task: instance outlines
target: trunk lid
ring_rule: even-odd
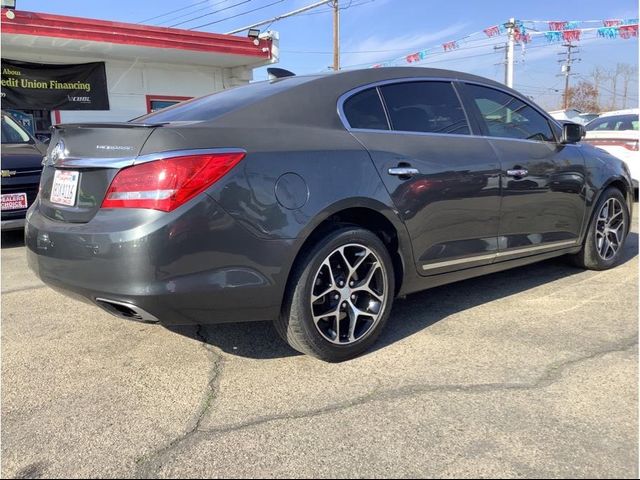
[[[148,138],[159,124],[105,123],[98,124],[65,124],[56,127],[47,151],[40,186],[40,212],[49,218],[70,223],[84,223],[90,221],[98,211],[111,181],[120,169],[133,164]],[[77,185],[72,206],[51,201],[53,185],[57,169],[77,173]]]

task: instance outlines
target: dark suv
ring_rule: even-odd
[[[3,231],[9,230],[24,229],[25,217],[28,206],[32,205],[37,195],[42,167],[42,162],[46,147],[39,141],[35,139],[10,115],[3,111],[1,115],[1,127],[2,143],[1,166],[2,181],[1,198],[1,227]]]

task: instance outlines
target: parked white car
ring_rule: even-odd
[[[586,135],[584,141],[601,148],[624,161],[629,167],[635,187],[637,189],[640,178],[640,159],[639,142],[640,138],[639,123],[639,109],[630,109],[604,113],[586,125]]]
[[[564,110],[549,111],[549,113],[553,118],[562,122],[567,121],[584,125],[588,124],[589,122],[598,117],[598,113],[584,113],[579,110],[575,109],[568,109]]]

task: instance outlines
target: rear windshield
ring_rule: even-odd
[[[209,95],[180,103],[176,105],[130,120],[135,123],[159,123],[185,121],[208,121],[239,108],[244,107],[259,100],[299,85],[310,80],[314,77],[290,77],[282,79],[269,81],[258,82],[225,90]]]
[[[616,115],[598,118],[590,122],[586,127],[586,131],[614,131],[637,130],[639,129],[639,117],[635,114],[627,114],[625,115]]]

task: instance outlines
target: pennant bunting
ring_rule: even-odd
[[[544,33],[544,34],[548,42],[557,42],[562,41],[562,32],[560,31],[548,31]]]
[[[620,37],[624,39],[629,39],[633,37],[638,37],[638,26],[637,24],[635,25],[622,25],[618,27]]]
[[[521,20],[516,20],[513,29],[514,40],[523,46],[530,43],[533,39],[543,35],[548,43],[565,41],[570,42],[581,40],[583,33],[593,32],[597,38],[612,39],[618,38],[629,39],[638,37],[638,19],[633,17],[628,19],[611,19],[601,20],[603,27],[589,28],[579,28],[582,24],[595,22],[593,21],[544,21],[549,26],[549,31],[540,31],[534,28],[530,34],[527,27]],[[471,43],[470,37],[483,34],[490,38],[497,37],[506,33],[508,29],[506,24],[497,24],[461,38],[440,44],[445,53],[459,49],[461,44]],[[438,47],[432,47],[392,60],[372,65],[370,68],[380,68],[403,64],[410,64],[419,63],[429,58],[430,54],[438,51]],[[542,21],[529,20],[527,24],[541,23]]]
[[[458,41],[451,41],[446,43],[445,43],[442,45],[445,52],[451,51],[456,49],[460,47],[459,46]]]
[[[565,30],[562,32],[563,36],[563,40],[568,42],[575,41],[579,41],[581,37],[581,30]]]
[[[499,26],[496,25],[483,30],[484,32],[488,37],[492,37],[500,35],[500,30]]]
[[[604,27],[598,28],[597,33],[598,37],[609,38],[617,38],[618,36],[618,27],[612,26],[610,27]]]
[[[559,31],[564,30],[568,23],[567,21],[551,21],[547,24],[549,25],[549,30],[554,31]]]

